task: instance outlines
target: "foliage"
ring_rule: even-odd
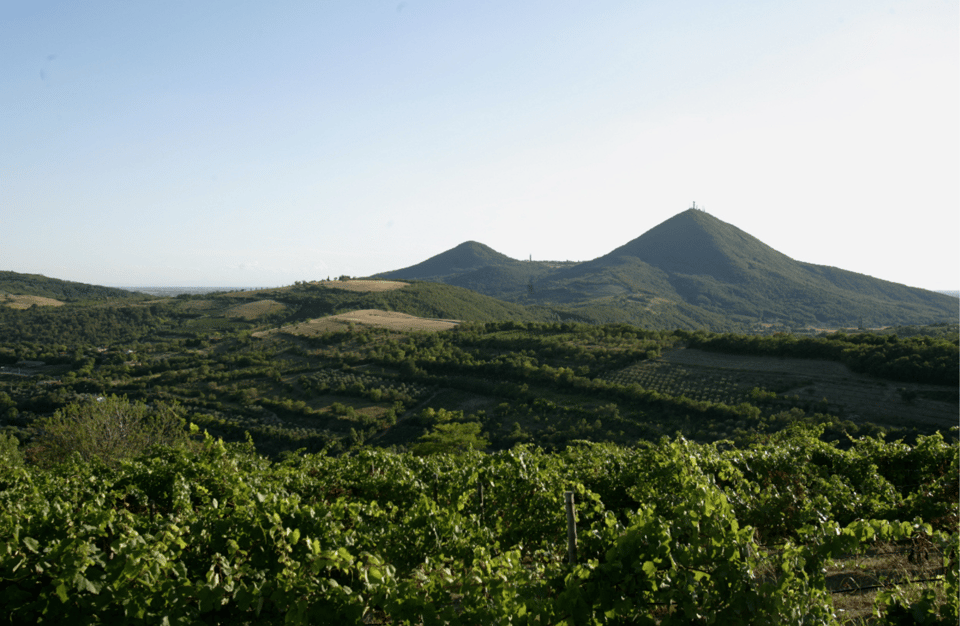
[[[78,346],[102,346],[117,342],[128,342],[140,340],[161,329],[166,323],[163,307],[156,305],[142,305],[122,306],[110,304],[101,306],[68,305],[61,307],[40,307],[20,311],[0,306],[0,323],[4,327],[5,342],[17,345],[19,350],[25,350],[25,344],[55,344],[74,348]]]
[[[38,422],[40,435],[32,451],[33,458],[42,465],[50,465],[64,460],[75,454],[85,461],[97,460],[109,464],[116,464],[122,459],[138,455],[152,446],[179,446],[187,441],[182,409],[176,404],[158,403],[151,407],[142,402],[130,401],[125,397],[107,396],[71,404]]]
[[[0,293],[4,292],[19,295],[31,295],[71,301],[113,298],[143,298],[142,294],[116,288],[112,288],[50,278],[41,275],[16,273],[11,271],[0,271]]]
[[[482,425],[477,422],[450,422],[436,424],[431,431],[421,436],[418,442],[412,449],[415,454],[422,455],[440,453],[456,453],[471,450],[482,450],[488,447],[489,443],[481,433]]]
[[[955,334],[949,338],[934,338],[927,336],[918,336],[902,339],[897,336],[866,333],[851,335],[840,332],[816,338],[807,338],[784,335],[769,337],[727,334],[719,335],[700,332],[687,334],[688,346],[706,350],[737,354],[833,360],[843,363],[852,370],[894,380],[934,384],[955,385],[960,375],[960,341]]]
[[[862,362],[874,373],[894,372],[926,382],[957,369],[953,336],[901,338],[868,334],[805,339],[785,335],[767,338],[682,331],[654,331],[616,322],[602,325],[506,318],[513,314],[489,299],[441,284],[417,283],[388,292],[366,293],[301,282],[296,286],[260,292],[211,294],[127,305],[69,305],[53,310],[1,310],[0,363],[9,366],[21,360],[44,361],[44,367],[20,372],[7,369],[0,376],[0,417],[28,445],[36,416],[49,415],[86,394],[124,394],[147,402],[177,400],[190,407],[203,427],[230,441],[244,441],[248,431],[262,452],[276,455],[301,448],[339,452],[367,444],[412,448],[433,426],[408,417],[425,408],[466,410],[480,426],[479,435],[496,451],[526,441],[557,450],[577,440],[631,443],[679,433],[699,441],[732,440],[740,447],[797,421],[825,424],[823,439],[844,442],[847,436],[874,435],[887,430],[909,441],[937,430],[936,422],[912,422],[934,399],[936,415],[956,399],[956,389],[902,388],[900,397],[915,399],[899,418],[889,411],[862,414],[857,403],[870,401],[870,395],[821,398],[773,395],[770,377],[753,380],[677,370],[658,356],[682,342],[759,351],[771,357],[829,350],[851,363]],[[276,332],[259,339],[250,329],[363,306],[406,309],[428,315],[466,314],[498,321],[460,323],[453,331],[438,333],[399,333],[362,327],[305,338]],[[228,320],[226,312],[267,301],[284,305],[257,322]],[[880,417],[887,420],[883,426],[864,422]]]
[[[15,466],[22,465],[23,461],[23,455],[19,448],[19,442],[17,438],[11,434],[0,431],[0,464],[10,466]]]
[[[877,612],[887,619],[919,606],[927,624],[956,618],[956,531],[934,532],[924,520],[869,520],[871,493],[891,493],[874,462],[902,444],[874,442],[846,452],[816,440],[815,433],[799,430],[744,454],[675,438],[636,448],[583,443],[556,455],[525,446],[494,454],[437,454],[425,457],[368,449],[348,456],[296,455],[274,464],[255,454],[251,445],[229,446],[208,436],[196,449],[157,447],[138,457],[121,460],[110,474],[75,457],[55,469],[0,465],[0,601],[6,609],[0,623],[178,623],[185,624],[284,623],[617,624],[621,623],[836,624],[826,570],[834,559],[872,549],[876,542],[923,541],[940,548],[946,570],[935,585],[914,589],[920,605],[904,606],[906,587],[878,595]],[[810,496],[821,517],[785,528],[749,525],[770,502],[742,497],[763,492],[761,478],[751,478],[747,469],[783,447],[810,451],[809,462],[837,473]],[[575,493],[579,542],[577,564],[567,564],[563,491]],[[783,464],[784,484],[808,484],[820,472]],[[939,452],[917,456],[921,470],[931,473],[922,458],[935,463]],[[846,523],[834,515],[848,507],[856,518]],[[778,537],[775,550],[757,537]]]

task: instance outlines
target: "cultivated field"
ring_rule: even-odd
[[[409,284],[405,282],[380,280],[350,280],[344,281],[334,280],[332,281],[319,281],[312,283],[319,286],[358,292],[377,292],[388,291],[403,288]]]
[[[357,326],[368,326],[399,331],[435,331],[448,330],[460,323],[456,320],[426,319],[402,313],[370,309],[366,309],[312,320],[283,328],[280,332],[294,335],[311,336],[327,332],[341,331],[346,330],[352,325]],[[254,336],[263,336],[272,331],[265,331],[260,333],[254,333]]]
[[[220,306],[215,300],[209,300],[206,299],[202,300],[190,300],[179,303],[178,308],[182,311],[206,311],[216,309]],[[161,299],[156,302],[163,302]]]
[[[266,315],[276,313],[287,308],[284,304],[276,301],[267,299],[235,306],[228,308],[223,311],[223,315],[227,317],[235,317],[250,320],[258,319]]]
[[[623,384],[637,384],[644,388],[674,395],[684,395],[692,399],[733,404],[749,400],[750,391],[755,387],[776,393],[779,399],[803,403],[820,403],[822,412],[836,413],[846,419],[895,426],[922,424],[948,427],[956,424],[958,406],[955,397],[950,401],[951,390],[942,386],[890,381],[852,372],[843,364],[831,361],[732,355],[683,348],[664,352],[663,357],[629,366],[604,378]]]
[[[380,292],[398,289],[408,286],[407,282],[379,280],[326,280],[307,283],[311,286],[342,290],[361,293]],[[229,292],[223,295],[228,297],[250,299],[281,295],[292,290],[296,290],[298,285],[285,287],[257,289],[244,291]]]
[[[23,295],[0,294],[0,305],[4,305],[16,309],[27,309],[33,305],[42,306],[54,306],[59,307],[65,303],[55,299],[37,296]]]

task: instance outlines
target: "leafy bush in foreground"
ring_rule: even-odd
[[[524,446],[492,455],[471,452],[423,457],[373,450],[338,458],[309,454],[273,464],[246,447],[229,447],[210,437],[197,448],[153,448],[144,456],[119,461],[115,471],[105,474],[76,455],[54,468],[0,466],[0,587],[1,623],[337,624],[370,621],[398,624],[709,624],[835,624],[824,568],[832,559],[866,550],[875,541],[922,540],[942,548],[945,574],[938,579],[944,595],[923,591],[924,613],[932,620],[957,621],[956,529],[934,532],[924,520],[836,520],[837,506],[822,507],[820,519],[762,529],[743,523],[749,517],[765,523],[750,507],[770,507],[752,473],[789,472],[772,447],[810,451],[795,479],[782,478],[806,511],[800,488],[817,490],[813,505],[835,504],[855,491],[864,502],[876,491],[896,505],[898,490],[885,487],[882,475],[865,478],[889,445],[879,441],[842,452],[801,432],[769,446],[757,445],[747,453],[675,439],[633,449],[585,443],[555,454]],[[577,565],[567,564],[563,491],[576,493],[580,544]],[[916,462],[956,457],[957,445],[930,439]],[[880,597],[879,610],[899,611],[901,596]],[[777,549],[760,544],[758,537],[777,535]],[[859,515],[844,502],[843,516]]]
[[[119,460],[139,455],[154,445],[175,446],[186,443],[187,437],[182,409],[176,404],[156,403],[153,407],[138,401],[130,402],[126,397],[108,396],[68,405],[51,416],[38,421],[40,435],[31,455],[41,465],[53,465],[75,454],[85,461],[99,460],[107,464],[116,464]]]

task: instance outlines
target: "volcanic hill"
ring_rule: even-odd
[[[691,328],[735,329],[773,323],[792,328],[861,325],[870,327],[955,321],[960,313],[959,300],[936,292],[915,288],[832,267],[816,265],[791,259],[743,231],[703,211],[690,208],[605,255],[583,263],[556,264],[515,260],[477,242],[468,242],[411,267],[378,275],[385,278],[428,280],[461,286],[509,301],[555,308],[559,317],[601,322],[623,321],[658,328],[684,327]]]

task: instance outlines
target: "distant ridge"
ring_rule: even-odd
[[[142,295],[128,290],[50,278],[37,274],[25,274],[9,271],[0,271],[0,293],[19,295],[37,296],[68,301],[114,298],[142,298]]]
[[[170,286],[132,286],[124,288],[130,291],[147,294],[160,297],[173,297],[183,294],[196,295],[221,292],[248,291],[271,289],[276,287],[260,286],[244,286],[240,287],[222,286],[198,287]]]
[[[476,242],[467,242],[414,266],[380,275],[387,278],[432,280],[462,286],[503,299],[554,308],[559,314],[592,321],[624,321],[654,327],[708,327],[733,330],[773,323],[796,327],[918,324],[956,320],[960,314],[958,299],[941,293],[909,287],[837,268],[806,263],[788,257],[744,231],[701,210],[689,208],[607,254],[590,261],[560,266],[512,259]]]
[[[378,275],[387,278],[401,277],[409,279],[422,279],[437,278],[466,272],[492,266],[511,266],[520,262],[494,250],[488,246],[474,241],[467,241],[447,251],[432,257],[414,266]]]
[[[468,241],[411,267],[379,274],[375,277],[387,279],[424,280],[444,283],[472,290],[487,295],[515,302],[515,295],[523,292],[531,282],[548,274],[564,264],[555,262],[520,261],[507,256],[481,243]]]

